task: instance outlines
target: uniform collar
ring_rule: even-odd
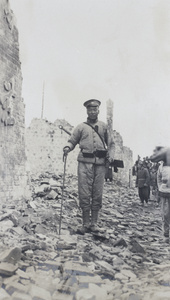
[[[97,118],[94,120],[87,118],[87,123],[94,124],[98,122],[98,118]]]

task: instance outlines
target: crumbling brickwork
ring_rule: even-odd
[[[118,169],[118,173],[114,173],[114,177],[118,180],[123,184],[125,185],[132,186],[133,184],[132,174],[133,158],[133,153],[131,149],[123,145],[123,139],[121,135],[115,130],[113,130],[113,118],[114,120],[113,111],[114,105],[112,100],[110,98],[107,102],[107,121],[109,137],[108,141],[109,145],[109,153],[112,158],[116,160],[122,160],[124,165],[124,169],[120,168]]]
[[[132,186],[133,184],[133,180],[131,174],[132,174],[133,158],[133,153],[131,149],[123,145],[123,141],[122,137],[117,131],[113,130],[112,129],[111,136],[111,140],[115,141],[114,142],[114,153],[112,153],[114,159],[121,160],[123,161],[124,167],[123,169],[121,168],[118,169],[118,173],[114,173],[115,178],[119,180],[123,185]]]
[[[44,119],[33,119],[30,125],[26,131],[26,153],[31,174],[40,174],[46,172],[58,174],[63,174],[63,148],[66,144],[69,137],[69,135],[58,127],[61,125],[69,132],[72,132],[73,128],[70,124],[63,120],[57,120],[53,123],[50,122]],[[79,150],[78,145],[74,151],[70,152],[68,156],[67,163],[67,173],[77,175],[77,163],[76,165],[77,155]]]
[[[14,16],[10,8],[8,0],[0,0],[0,64],[1,68],[0,77],[0,197],[1,201],[7,201],[16,200],[23,196],[26,192],[27,180],[25,165],[26,161],[25,150],[25,140],[24,136],[25,132],[25,109],[23,100],[21,96],[22,79],[21,70],[21,65],[19,57],[18,31],[15,25]]]

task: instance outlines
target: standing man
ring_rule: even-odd
[[[86,108],[88,117],[86,122],[79,124],[74,130],[69,140],[67,145],[63,149],[65,156],[74,149],[77,144],[79,144],[80,151],[77,158],[78,162],[78,184],[79,204],[82,211],[82,215],[83,225],[80,231],[83,234],[89,230],[94,231],[98,231],[97,223],[98,219],[98,213],[102,206],[102,199],[103,189],[105,174],[105,165],[107,154],[107,126],[103,121],[98,121],[99,107],[101,103],[100,100],[92,99],[85,102],[84,105]],[[90,221],[90,211],[91,213],[91,224]]]
[[[138,187],[138,191],[139,197],[143,206],[144,206],[144,201],[145,201],[147,205],[149,197],[150,189],[150,177],[148,169],[145,167],[144,163],[140,160],[138,163],[138,167],[136,181],[136,186]]]
[[[163,158],[162,163],[159,167],[158,169],[157,176],[157,180],[159,192],[159,194],[161,202],[162,211],[163,229],[163,233],[166,238],[169,238],[170,220],[170,167],[167,163],[167,162],[166,158]]]

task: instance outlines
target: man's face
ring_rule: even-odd
[[[96,107],[90,106],[88,107],[87,108],[87,114],[89,118],[90,119],[95,120],[97,117],[99,113],[99,107],[98,106]]]

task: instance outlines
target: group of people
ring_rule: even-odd
[[[91,99],[84,102],[87,114],[87,121],[80,124],[75,128],[66,145],[63,149],[65,159],[69,152],[73,150],[78,143],[80,150],[77,158],[78,162],[78,183],[79,205],[82,211],[82,225],[78,232],[83,234],[90,231],[94,232],[99,230],[97,225],[98,219],[98,213],[102,206],[102,198],[104,182],[107,178],[106,171],[106,164],[110,163],[107,149],[108,145],[108,138],[107,125],[103,122],[98,120],[100,101],[95,99]],[[151,159],[146,158],[142,160],[139,157],[135,164],[133,170],[136,176],[136,186],[138,187],[139,195],[142,205],[148,202],[151,192],[158,196],[162,203],[164,236],[169,238],[170,210],[170,152],[163,148],[158,150]],[[112,176],[109,180],[112,181]]]
[[[154,155],[149,158],[151,159],[145,158],[147,159],[141,160],[139,156],[133,169],[134,171],[134,175],[136,175],[136,187],[138,187],[138,192],[140,200],[142,205],[147,204],[150,197],[150,192],[155,195],[155,200],[159,203],[160,201],[162,210],[163,232],[165,238],[169,238],[170,222],[170,154],[170,148],[158,147],[157,151],[154,151]]]
[[[138,187],[138,192],[140,200],[142,205],[147,204],[150,198],[150,195],[154,196],[155,200],[159,202],[158,188],[157,181],[157,174],[159,166],[159,163],[154,163],[147,157],[142,160],[138,155],[138,160],[136,161],[134,166],[133,169],[133,173],[136,177],[136,187]]]

